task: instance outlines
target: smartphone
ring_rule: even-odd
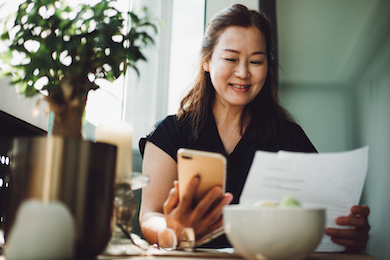
[[[194,176],[199,175],[200,177],[200,183],[195,198],[195,203],[199,202],[213,186],[220,186],[225,193],[226,164],[226,158],[221,154],[213,152],[209,152],[184,148],[180,148],[177,153],[177,167],[178,171],[179,193],[179,199],[181,200],[190,181]]]

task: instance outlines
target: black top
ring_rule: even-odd
[[[306,152],[317,152],[316,150],[300,126],[291,122],[286,123],[285,130],[280,132],[276,137],[264,142],[260,138],[250,139],[248,132],[252,126],[250,124],[243,136],[231,154],[227,155],[218,132],[214,117],[210,115],[198,137],[195,141],[192,134],[191,120],[187,120],[180,126],[176,116],[172,115],[157,123],[152,131],[145,137],[140,139],[139,146],[142,156],[143,156],[146,140],[150,141],[168,154],[177,162],[177,157],[176,153],[179,148],[187,148],[222,153],[227,159],[226,191],[233,193],[233,199],[232,204],[238,204],[241,193],[256,151],[260,150],[274,152],[281,150],[287,151]]]

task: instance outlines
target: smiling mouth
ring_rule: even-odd
[[[228,85],[235,87],[233,88],[241,89],[245,89],[250,87],[252,85],[240,85],[230,84]]]

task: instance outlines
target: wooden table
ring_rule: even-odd
[[[245,260],[242,256],[232,250],[228,250],[202,249],[198,249],[194,252],[181,251],[177,250],[172,251],[160,250],[150,245],[145,241],[134,236],[136,245],[128,242],[130,241],[125,239],[123,243],[115,243],[108,246],[105,252],[97,257],[96,260],[224,260],[222,259],[231,260]],[[372,260],[376,258],[371,256],[360,254],[329,253],[328,253],[312,253],[306,260]],[[7,260],[4,256],[0,255],[0,260]]]
[[[194,259],[199,258],[197,259],[212,260],[220,260],[224,259],[228,260],[235,259],[246,260],[241,257],[235,258],[219,256],[205,256],[201,257],[192,255],[193,256],[133,256],[111,257],[99,257],[98,260],[183,260]],[[321,253],[314,253],[309,257],[305,259],[308,260],[364,260],[371,260],[375,258],[365,255],[347,254],[343,254]]]
[[[225,254],[207,253],[195,252],[197,253],[180,252],[176,253],[176,251],[171,253],[152,254],[146,255],[132,255],[115,256],[101,255],[97,257],[97,260],[187,260],[191,259],[192,260],[196,259],[201,260],[220,260],[224,259],[229,260],[246,260],[239,255],[233,254],[228,255],[226,252]],[[313,253],[305,260],[369,260],[373,260],[374,258],[370,256],[357,254],[351,254],[329,253]],[[0,260],[6,260],[5,256],[0,256]]]
[[[194,252],[176,251],[167,251],[155,249],[148,249],[147,252],[141,255],[125,256],[116,256],[102,255],[98,256],[97,260],[186,260],[190,259],[194,260],[199,259],[216,260],[220,260],[224,259],[229,260],[245,260],[243,257],[236,253],[232,253],[220,252],[216,250],[198,250]],[[312,253],[306,260],[369,260],[373,260],[374,258],[370,256],[361,254],[327,253]]]

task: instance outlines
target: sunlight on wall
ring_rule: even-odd
[[[172,32],[171,45],[170,70],[169,95],[168,102],[168,114],[172,114],[177,112],[180,101],[186,91],[195,78],[197,71],[196,71],[198,62],[201,43],[203,34],[204,22],[204,0],[185,1],[177,0],[173,2]]]

